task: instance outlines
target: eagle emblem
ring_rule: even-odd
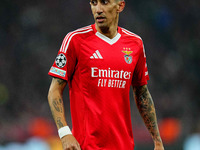
[[[128,64],[131,64],[132,62],[132,57],[133,56],[129,55],[133,53],[133,51],[130,51],[130,48],[123,48],[125,49],[121,52],[125,53],[124,58],[125,58],[125,62]]]

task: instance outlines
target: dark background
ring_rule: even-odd
[[[67,33],[81,27],[94,23],[90,8],[89,1],[79,0],[74,1],[70,0],[46,0],[42,1],[36,0],[32,1],[20,0],[1,0],[0,3],[0,144],[5,145],[11,142],[23,142],[35,135],[30,130],[30,125],[35,118],[42,118],[52,124],[52,135],[57,135],[56,130],[47,101],[47,94],[51,79],[47,74],[56,56],[62,41]],[[141,36],[143,39],[146,51],[150,80],[148,85],[155,103],[159,124],[164,140],[165,145],[169,150],[178,149],[182,149],[186,138],[195,133],[200,133],[198,128],[200,125],[200,86],[200,18],[200,1],[194,0],[189,1],[183,0],[127,0],[125,10],[121,13],[119,25]],[[153,149],[153,143],[138,113],[134,103],[132,92],[130,92],[131,100],[132,116],[136,148],[141,149]],[[65,94],[67,119],[71,127],[69,108],[68,94],[66,89]],[[167,125],[165,121],[169,121],[172,127],[168,129],[162,124]],[[170,133],[166,137],[166,133]]]

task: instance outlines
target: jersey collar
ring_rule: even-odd
[[[98,37],[109,44],[112,45],[118,41],[120,39],[121,35],[119,32],[120,32],[120,30],[118,26],[118,31],[117,35],[113,38],[111,39],[97,31],[95,27],[95,24],[92,25],[92,26],[94,30],[96,36]]]

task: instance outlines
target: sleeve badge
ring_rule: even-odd
[[[65,55],[61,53],[62,54],[60,54],[56,57],[55,62],[57,66],[57,67],[62,68],[66,65],[67,60]]]

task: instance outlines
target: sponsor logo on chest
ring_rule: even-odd
[[[105,69],[100,69],[97,67],[91,67],[91,77],[94,78],[98,78],[97,86],[99,87],[103,87],[118,88],[124,88],[126,87],[126,83],[131,77],[131,72],[126,71],[122,70],[112,70],[111,68]]]
[[[97,67],[93,66],[95,67],[91,67],[91,76],[92,78],[96,78],[98,79],[96,85],[97,83],[97,87],[101,87],[118,88],[126,88],[127,81],[131,79],[131,73],[130,71],[126,71],[125,68],[120,70],[121,69],[110,69],[113,67],[111,66],[107,68],[101,68]],[[132,56],[130,55],[133,51],[130,50],[130,48],[124,48],[122,52],[125,54],[124,59],[127,64],[131,64],[132,62]],[[90,57],[90,59],[98,60],[99,59],[104,59],[104,57],[101,53],[100,50],[96,50]],[[112,61],[111,59],[110,61]]]

